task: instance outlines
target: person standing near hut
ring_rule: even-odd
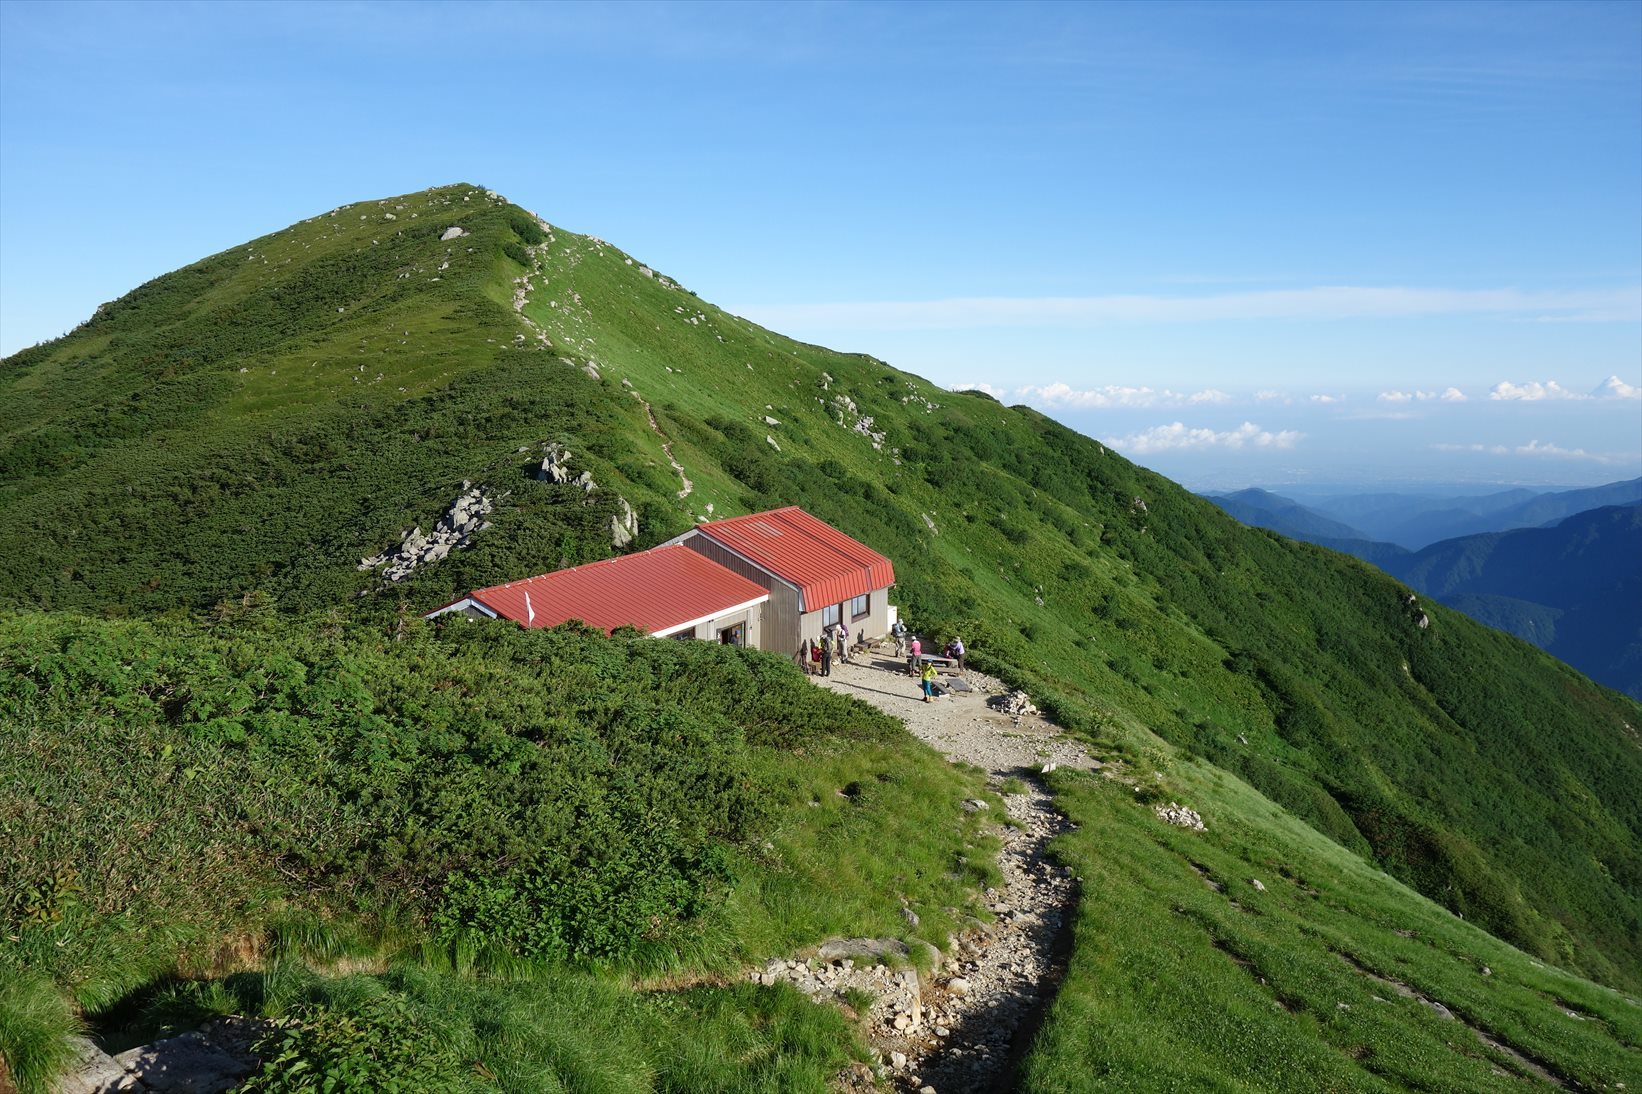
[[[910,640],[907,668],[908,675],[916,675],[921,657],[921,643],[917,636],[913,635]]]
[[[898,618],[890,630],[894,643],[895,653],[898,657],[904,655],[906,641],[907,629],[903,621]]]
[[[921,676],[921,685],[923,693],[923,701],[928,703],[933,701],[934,693],[934,684],[936,677],[936,670],[932,661],[923,665]]]
[[[821,645],[821,676],[830,678],[833,657],[832,646],[823,635]]]
[[[951,645],[951,655],[955,661],[959,673],[963,673],[965,669],[965,661],[966,650],[961,636],[954,636]]]
[[[850,633],[847,624],[839,622],[835,634],[837,645],[837,657],[843,661],[849,661],[848,653]]]

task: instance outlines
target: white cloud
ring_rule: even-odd
[[[1606,464],[1621,462],[1611,455],[1588,452],[1582,448],[1568,449],[1555,444],[1534,439],[1525,444],[1513,446],[1477,443],[1465,444],[1440,443],[1430,446],[1438,451],[1483,453],[1498,456],[1515,455],[1558,459],[1585,460]]]
[[[952,385],[950,390],[957,392],[971,390],[981,392],[1001,400],[1007,395],[1007,391],[984,382],[965,382]]]
[[[766,326],[840,326],[856,329],[964,329],[1007,326],[1081,326],[1112,322],[1170,323],[1266,319],[1325,320],[1453,315],[1483,315],[1575,321],[1635,321],[1642,317],[1642,290],[1529,291],[1514,289],[1465,290],[1409,287],[1319,286],[1298,288],[1186,296],[1130,294],[1041,298],[977,297],[919,301],[883,301],[785,305],[746,309],[749,317]]]
[[[1162,406],[1196,405],[1228,402],[1231,397],[1223,391],[1207,389],[1189,393],[1138,386],[1109,385],[1091,389],[1075,389],[1062,381],[1045,385],[1020,387],[1016,392],[1017,396],[1030,403],[1043,407],[1096,408],[1117,407],[1140,408]]]
[[[1610,457],[1598,454],[1589,453],[1582,449],[1566,449],[1551,443],[1542,443],[1536,439],[1525,445],[1517,446],[1514,451],[1520,455],[1538,456],[1556,458],[1590,460],[1604,463],[1611,462]]]
[[[1345,396],[1338,396],[1327,394],[1314,394],[1309,396],[1309,400],[1314,403],[1327,405],[1340,403],[1345,401]]]
[[[1634,386],[1623,381],[1616,375],[1611,375],[1591,393],[1594,398],[1613,399],[1642,399],[1642,387]]]
[[[1287,405],[1293,402],[1287,393],[1273,389],[1265,389],[1254,392],[1253,398],[1258,402],[1269,402]]]
[[[1489,391],[1489,399],[1497,401],[1528,401],[1573,400],[1585,399],[1590,397],[1562,387],[1555,379],[1541,383],[1533,380],[1519,385],[1509,381],[1500,381]]]
[[[1206,428],[1189,428],[1179,421],[1166,425],[1161,425],[1124,437],[1105,438],[1106,443],[1119,450],[1135,455],[1174,450],[1197,450],[1214,448],[1240,450],[1247,448],[1264,449],[1290,449],[1305,435],[1295,431],[1267,432],[1249,421],[1229,431],[1217,431]]]
[[[1436,400],[1452,402],[1464,402],[1468,399],[1460,389],[1450,386],[1440,392],[1419,390],[1407,391],[1394,390],[1382,391],[1377,398],[1382,402],[1403,403],[1418,401],[1431,401]]]

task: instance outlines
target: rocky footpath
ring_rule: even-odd
[[[933,704],[923,704],[915,681],[905,676],[899,663],[884,658],[865,664],[835,663],[832,677],[814,679],[819,685],[864,699],[905,721],[911,731],[950,758],[980,766],[1003,797],[1010,822],[994,830],[1004,844],[998,860],[1004,884],[984,894],[994,921],[974,924],[940,951],[924,955],[932,969],[922,977],[909,967],[891,971],[876,963],[884,953],[906,953],[906,946],[889,940],[839,940],[802,960],[772,962],[751,975],[766,984],[784,978],[814,998],[841,1001],[873,999],[865,1018],[869,1039],[881,1058],[876,1073],[900,1090],[951,1094],[1004,1089],[1063,971],[1063,944],[1077,896],[1077,879],[1047,856],[1047,843],[1069,826],[1036,776],[1060,766],[1097,770],[1103,766],[1041,716],[1025,695],[977,672],[964,674],[970,690],[953,689]],[[863,1087],[869,1076],[845,1076],[842,1084]],[[978,798],[964,805],[973,812],[990,808]]]

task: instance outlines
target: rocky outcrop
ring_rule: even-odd
[[[988,705],[1002,713],[1018,717],[1038,714],[1038,710],[1023,690],[1015,689],[1003,695],[995,696],[988,700]]]
[[[265,1019],[232,1016],[216,1019],[195,1030],[109,1056],[89,1040],[79,1038],[80,1059],[76,1068],[57,1083],[54,1094],[215,1094],[235,1088],[260,1065],[253,1046],[272,1025]]]
[[[535,476],[538,480],[555,484],[576,486],[589,498],[600,490],[590,471],[573,472],[570,466],[572,454],[568,448],[555,442],[549,442],[543,445],[544,455]],[[636,511],[624,497],[618,494],[616,498],[617,512],[610,519],[609,524],[612,546],[618,549],[628,546],[638,535],[639,523]]]
[[[484,494],[482,489],[464,480],[463,489],[429,534],[416,526],[403,532],[398,546],[362,560],[357,568],[362,572],[384,567],[382,575],[387,581],[397,583],[410,576],[418,566],[440,561],[454,550],[468,547],[475,535],[491,526],[485,518],[494,508],[495,502]]]
[[[619,549],[628,545],[636,538],[639,528],[636,512],[624,497],[617,495],[618,513],[610,518],[612,546]]]
[[[544,453],[536,476],[537,480],[557,484],[563,484],[571,481],[572,476],[568,466],[572,453],[565,446],[550,442],[544,445]]]
[[[1200,815],[1195,811],[1171,801],[1167,806],[1159,805],[1154,808],[1158,817],[1170,824],[1198,831],[1206,830]]]

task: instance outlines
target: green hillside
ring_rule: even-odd
[[[454,637],[414,617],[468,589],[612,553],[610,521],[632,504],[644,547],[702,518],[797,503],[895,559],[903,611],[930,636],[962,632],[978,665],[1017,683],[1135,781],[1057,779],[1061,803],[1079,827],[1058,848],[1086,879],[1069,977],[1023,1075],[1031,1089],[1070,1090],[1096,1081],[1244,1089],[1421,1085],[1478,1090],[1523,1067],[1412,1000],[1375,1003],[1375,975],[1408,985],[1568,1080],[1595,1088],[1638,1071],[1642,1018],[1621,992],[1642,986],[1642,709],[1521,642],[1422,601],[1369,565],[1241,525],[1209,503],[1031,410],[941,389],[873,359],[794,342],[724,312],[603,241],[551,227],[484,190],[459,186],[344,207],[153,281],[63,338],[7,358],[0,373],[0,630],[11,690],[1,774],[0,837],[42,871],[1,916],[20,938],[0,958],[94,1012],[233,930],[277,931],[287,914],[346,918],[360,936],[464,953],[479,929],[485,954],[579,969],[727,968],[839,932],[894,933],[903,900],[921,900],[927,940],[942,945],[980,866],[902,876],[850,873],[858,900],[824,921],[806,914],[834,863],[857,860],[899,816],[947,816],[908,861],[957,864],[973,853],[957,802],[974,788],[862,712],[839,716],[775,658],[717,650],[686,666],[646,644],[581,637],[605,698],[590,712],[553,682],[565,655],[541,635]],[[347,838],[300,846],[240,798],[182,797],[187,817],[222,809],[246,872],[214,917],[161,885],[137,916],[46,869],[58,861],[104,876],[51,813],[36,742],[83,750],[140,745],[160,757],[105,771],[91,750],[56,794],[125,796],[184,761],[213,781],[255,774],[293,801],[358,803]],[[570,765],[629,732],[655,755],[667,725],[752,779],[695,816],[685,789],[700,769],[664,767],[643,792],[679,839],[671,873],[634,880],[630,859],[565,852],[550,824],[530,847],[506,852],[462,828],[424,834],[425,819],[475,807],[402,792],[455,755],[477,768],[545,741]],[[358,564],[439,517],[469,481],[497,504],[472,544],[394,584]],[[578,949],[550,894],[657,890],[661,918]],[[817,835],[841,788],[904,767],[862,822]],[[87,939],[142,935],[124,976],[107,972],[115,941],[46,961],[64,921]],[[628,786],[594,762],[578,798],[620,830]],[[750,672],[780,713],[727,684],[701,708],[676,682]],[[394,965],[372,988],[433,1013],[440,993]],[[598,490],[536,478],[547,443],[563,445]],[[1210,831],[1183,835],[1150,812],[1159,794],[1193,804]],[[848,1056],[847,1030],[811,1057],[779,1058],[813,1079]],[[810,870],[758,861],[774,833],[803,845]],[[523,766],[506,774],[522,809],[540,790]],[[359,756],[389,782],[350,785],[344,775]],[[340,696],[276,684],[280,675],[332,681]],[[541,678],[539,711],[502,685]],[[616,717],[657,680],[656,711]],[[620,1089],[690,1084],[648,1071]],[[322,981],[304,989],[315,1005],[340,997]],[[805,760],[817,748],[837,761],[821,773]],[[381,719],[368,735],[338,711]],[[1264,876],[1265,895],[1226,892]],[[458,686],[461,716],[437,698]]]
[[[1550,526],[1466,536],[1433,544],[1415,553],[1379,562],[1382,567],[1420,591],[1436,597],[1475,618],[1509,632],[1562,659],[1602,683],[1634,697],[1642,697],[1642,507],[1632,504],[1602,507],[1574,514]]]

